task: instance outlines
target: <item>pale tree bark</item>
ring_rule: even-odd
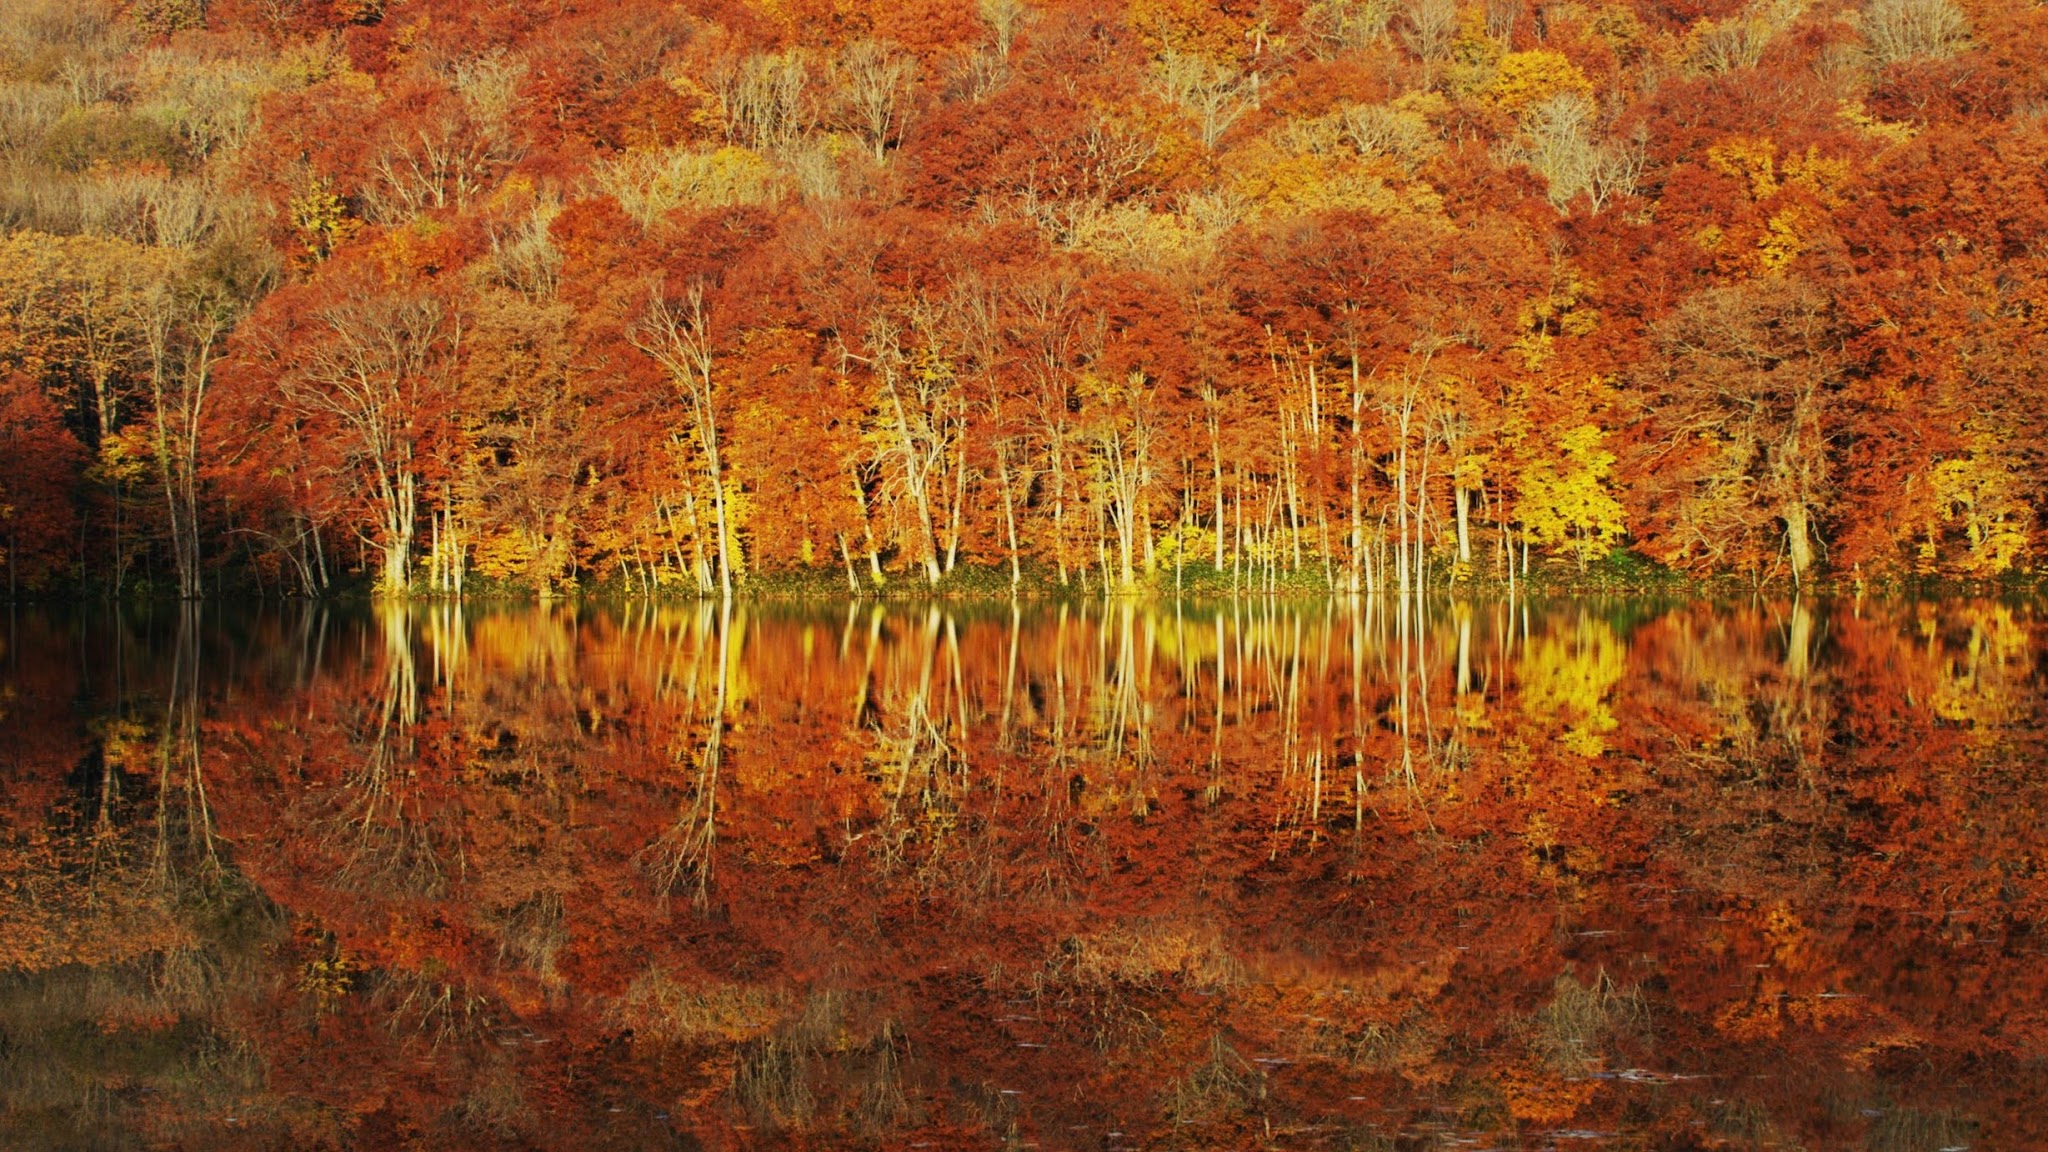
[[[1014,593],[1021,584],[1020,550],[1010,467],[1008,461],[1008,441],[999,441],[996,446],[998,482],[1002,492],[1012,589]],[[1028,487],[1028,476],[1023,479]]]
[[[947,422],[944,414],[945,396],[951,381],[936,372],[914,370],[901,344],[901,333],[892,320],[877,317],[870,326],[869,343],[874,354],[871,362],[882,386],[881,403],[888,434],[884,449],[885,457],[895,462],[901,489],[912,506],[919,532],[920,558],[929,584],[936,585],[942,576],[939,542],[933,506],[932,483],[934,474],[942,474],[948,449]]]
[[[1134,372],[1118,386],[1105,388],[1100,398],[1103,410],[1089,431],[1103,479],[1106,512],[1117,543],[1122,588],[1135,586],[1135,559],[1141,535],[1150,533],[1145,499],[1151,480],[1150,448],[1154,437],[1150,390],[1142,374]]]
[[[644,315],[628,334],[634,345],[668,372],[682,399],[699,446],[712,494],[720,593],[726,601],[733,597],[731,548],[732,544],[724,482],[717,409],[716,355],[710,328],[711,320],[701,284],[693,283],[679,301],[655,290]]]
[[[152,446],[165,499],[181,599],[197,599],[201,593],[198,499],[202,423],[213,370],[234,317],[230,304],[210,294],[189,295],[174,284],[161,284],[141,301],[139,318],[149,361],[152,408]]]
[[[363,486],[374,511],[375,535],[366,539],[381,555],[379,594],[394,595],[406,592],[416,528],[419,469],[417,450],[424,427],[442,415],[462,334],[460,317],[432,294],[390,294],[354,296],[318,311],[308,353],[279,382],[285,405],[309,416],[333,420],[347,441],[345,465]]]
[[[900,137],[909,117],[917,72],[917,60],[892,43],[864,38],[848,45],[841,53],[834,68],[843,123],[866,143],[877,163],[885,159],[889,142]]]
[[[1225,560],[1225,539],[1226,531],[1223,471],[1220,444],[1220,399],[1213,384],[1205,384],[1203,390],[1205,417],[1211,451],[1211,474],[1214,510],[1214,546],[1213,565],[1219,574],[1223,569]]]
[[[1024,349],[1023,364],[1029,383],[1029,405],[1049,481],[1054,561],[1062,587],[1070,580],[1066,513],[1071,487],[1072,454],[1077,433],[1069,409],[1082,340],[1078,282],[1068,275],[1050,275],[1024,282],[1013,294],[1004,315],[1014,341]]]

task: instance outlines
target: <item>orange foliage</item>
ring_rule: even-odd
[[[2017,578],[2035,572],[2048,501],[2040,294],[2048,216],[2043,15],[2032,6],[1913,0],[1907,4],[1374,2],[607,0],[564,7],[448,1],[161,3],[100,23],[28,28],[4,80],[23,114],[18,187],[57,182],[6,215],[34,234],[101,233],[137,250],[135,301],[85,300],[39,264],[0,292],[0,351],[47,389],[107,397],[61,415],[91,457],[61,457],[83,499],[79,579],[120,585],[199,519],[206,568],[317,593],[355,580],[450,593],[473,570],[532,590],[701,588],[718,563],[758,585],[836,583],[849,557],[885,583],[996,569],[1061,590],[1097,580],[1158,590],[1194,557],[1210,583],[1356,587],[1523,576],[1522,551],[1570,582],[1586,551],[1515,511],[1545,505],[1543,450],[1590,425],[1615,459],[1607,479],[1625,515],[1598,530],[1623,553],[1698,574],[1773,579]],[[310,300],[370,290],[427,280],[448,323],[439,388],[393,430],[433,458],[388,498],[366,499],[366,477],[314,459],[333,444],[292,397],[332,344],[299,339]],[[234,337],[203,421],[205,461],[168,470],[152,434],[169,346],[110,354],[103,338],[165,302],[210,299]],[[632,339],[657,290],[704,293],[707,409],[694,414]],[[1707,394],[1749,374],[1741,402],[1772,408],[1734,428]],[[1760,350],[1685,338],[1744,316]],[[186,472],[203,478],[186,514],[151,490]],[[1781,304],[1795,295],[1818,327],[1788,338]],[[926,386],[899,413],[907,365],[922,357]],[[1805,386],[1774,368],[1794,343]],[[1137,372],[1152,405],[1118,392]]]

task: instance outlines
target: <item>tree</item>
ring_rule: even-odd
[[[1142,371],[1133,369],[1116,381],[1103,380],[1091,374],[1083,374],[1077,390],[1090,417],[1081,431],[1093,450],[1089,465],[1093,487],[1115,533],[1122,587],[1135,587],[1134,553],[1141,543],[1149,559],[1151,548],[1148,492],[1153,482],[1152,446],[1156,437],[1153,384]]]
[[[203,544],[199,524],[199,483],[204,463],[203,421],[216,364],[226,353],[228,335],[242,307],[222,286],[189,273],[159,285],[137,307],[147,350],[152,443],[159,483],[163,489],[181,600],[198,599],[202,589],[200,562]]]
[[[1842,324],[1827,292],[1801,279],[1773,278],[1700,291],[1689,297],[1656,329],[1661,357],[1645,376],[1652,417],[1660,435],[1643,488],[1669,502],[1657,549],[1669,563],[1712,567],[1731,563],[1761,572],[1780,553],[1796,580],[1807,576],[1825,542],[1820,529],[1834,485],[1830,444],[1834,431],[1830,400],[1848,366]]]
[[[360,509],[364,541],[379,554],[377,590],[395,596],[409,589],[424,472],[435,458],[434,443],[449,433],[463,330],[463,314],[430,282],[387,281],[383,272],[359,257],[328,266],[312,283],[279,291],[257,317],[254,353],[275,373],[279,408],[302,423],[315,461],[329,482],[349,493]]]
[[[720,450],[716,356],[702,282],[691,283],[680,300],[669,298],[656,289],[640,322],[628,333],[635,346],[665,369],[682,397],[694,439],[703,460],[714,508],[720,591],[723,598],[732,599],[732,535],[728,519],[724,469]]]
[[[1615,456],[1601,447],[1604,434],[1596,425],[1586,424],[1565,431],[1557,440],[1554,451],[1528,464],[1519,478],[1520,491],[1514,514],[1536,544],[1573,555],[1582,571],[1589,560],[1603,558],[1626,533],[1622,507],[1607,487]]]
[[[876,453],[893,490],[909,502],[915,521],[918,554],[929,583],[936,584],[943,574],[935,505],[944,481],[946,464],[964,430],[965,406],[958,394],[956,370],[941,341],[937,311],[929,301],[914,302],[908,332],[894,317],[879,314],[870,320],[865,343],[874,380],[879,387],[874,402]]]
[[[1197,137],[1205,149],[1214,150],[1224,133],[1257,104],[1259,78],[1256,72],[1246,76],[1232,65],[1170,47],[1164,50],[1154,68],[1155,89],[1162,99],[1184,110],[1197,124]]]
[[[1859,23],[1873,54],[1880,63],[1890,63],[1919,57],[1948,55],[1958,50],[1969,38],[1970,25],[1967,16],[1952,0],[1871,0]]]
[[[85,453],[64,425],[59,411],[30,378],[18,371],[0,375],[0,552],[7,569],[7,596],[11,603],[23,589],[38,589],[64,569],[72,553],[75,517],[71,490]]]
[[[902,136],[909,119],[917,71],[917,62],[894,45],[872,39],[862,39],[845,46],[834,65],[841,122],[864,142],[877,162],[884,160],[888,145]]]
[[[5,312],[7,341],[0,345],[0,362],[41,380],[53,391],[75,391],[76,407],[94,447],[111,440],[122,422],[123,388],[129,384],[144,354],[143,301],[169,270],[165,254],[122,240],[101,236],[56,236],[19,231],[0,239],[0,312]]]
[[[838,564],[863,593],[892,564],[942,582],[964,562],[1140,587],[1167,549],[1276,589],[1283,573],[1360,591],[1488,577],[1508,575],[1538,547],[1585,558],[1626,538],[1651,558],[1689,569],[1808,580],[1818,570],[1988,578],[2030,568],[2048,520],[2047,410],[2038,399],[2048,152],[2034,126],[2048,44],[2038,7],[1967,0],[1601,0],[1311,0],[1275,5],[810,0],[681,8],[639,0],[542,10],[437,0],[429,22],[371,0],[260,0],[115,9],[31,0],[0,53],[16,65],[0,96],[0,371],[25,373],[81,446],[69,563],[116,590],[136,571],[254,579],[291,567],[309,591],[358,562],[385,588],[460,594],[466,572],[554,591],[594,581],[738,595],[750,571]],[[275,268],[204,304],[192,286],[235,263]]]

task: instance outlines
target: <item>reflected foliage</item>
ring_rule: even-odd
[[[15,615],[0,653],[0,1142],[13,1147],[325,1148],[1148,1147],[1406,1148],[1596,1146],[1674,1148],[2021,1146],[2048,1104],[2043,974],[2041,614],[2028,602],[1423,602],[1357,598],[1304,605],[474,607],[388,603],[372,614]]]

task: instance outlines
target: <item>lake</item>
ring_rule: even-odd
[[[2048,1136],[2048,830],[2042,611],[2013,601],[1400,602],[1368,599],[1313,603],[592,607],[170,608],[143,615],[15,610],[0,637],[0,767],[6,781],[0,904],[0,1146],[100,1148],[1852,1148],[1891,1152],[2032,1147]]]

